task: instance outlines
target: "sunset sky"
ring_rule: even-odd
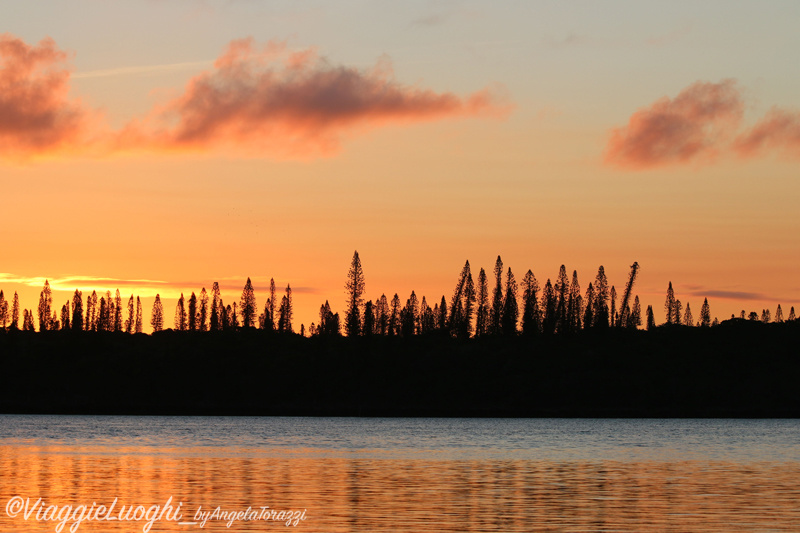
[[[798,66],[800,2],[613,2],[417,2],[192,1],[98,2],[0,2],[0,170],[4,219],[0,286],[8,299],[18,290],[23,308],[35,309],[44,279],[50,279],[58,309],[76,288],[141,295],[147,327],[154,294],[162,294],[170,328],[176,299],[219,281],[226,304],[238,300],[247,276],[253,279],[260,309],[271,277],[280,288],[292,284],[296,327],[318,321],[319,306],[327,300],[343,315],[345,278],[354,250],[359,251],[366,277],[366,300],[398,293],[404,303],[412,290],[432,304],[451,294],[465,260],[490,273],[498,253],[519,279],[531,268],[542,286],[563,265],[578,272],[583,292],[601,265],[620,292],[634,260],[642,266],[635,291],[661,322],[667,282],[697,319],[704,296],[720,321],[736,312],[800,305],[800,213],[800,70]]]

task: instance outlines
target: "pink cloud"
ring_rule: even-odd
[[[605,152],[605,163],[628,169],[643,169],[714,158],[738,126],[743,115],[743,104],[734,80],[725,80],[719,83],[695,83],[683,90],[673,99],[661,98],[648,107],[638,110],[631,116],[627,125],[613,130]]]
[[[67,55],[57,48],[53,40],[48,38],[32,46],[9,34],[1,34],[0,39],[0,154],[15,159],[24,159],[34,156],[47,155],[57,152],[82,148],[93,126],[94,115],[78,101],[68,99],[70,70],[66,65]]]
[[[768,114],[751,129],[737,138],[734,148],[741,157],[753,157],[767,150],[779,149],[792,156],[800,156],[800,113],[787,111],[774,107]]]
[[[511,107],[497,90],[485,89],[464,97],[448,92],[439,93],[431,90],[402,84],[396,80],[389,59],[381,59],[375,67],[366,70],[332,64],[318,56],[314,49],[292,52],[282,43],[271,42],[259,48],[252,39],[232,41],[216,62],[213,70],[199,75],[189,81],[183,94],[156,110],[146,119],[130,124],[118,139],[120,147],[192,151],[214,149],[242,151],[257,155],[300,157],[331,154],[337,150],[343,137],[352,132],[386,125],[438,120],[446,118],[505,115]]]

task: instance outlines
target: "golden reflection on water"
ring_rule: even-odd
[[[352,457],[299,454],[250,452],[217,454],[213,449],[185,448],[171,452],[150,447],[131,448],[0,446],[0,532],[54,531],[56,523],[8,518],[5,504],[14,496],[41,498],[50,505],[109,504],[117,497],[120,505],[163,505],[170,496],[182,503],[183,520],[190,520],[199,505],[206,509],[241,510],[266,506],[280,510],[307,510],[306,520],[288,529],[283,522],[236,522],[228,529],[223,521],[207,522],[204,528],[161,521],[151,531],[256,531],[359,532],[387,531],[426,532],[498,531],[668,531],[797,530],[800,525],[800,467],[799,463],[670,462],[479,460],[390,459],[354,453]],[[83,523],[77,531],[98,532],[142,531],[143,523]]]

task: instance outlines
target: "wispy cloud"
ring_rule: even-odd
[[[737,300],[756,301],[771,301],[776,299],[762,293],[754,292],[728,290],[712,289],[696,288],[688,291],[688,294],[692,296]]]
[[[71,79],[82,79],[125,76],[145,75],[176,71],[195,70],[202,68],[206,68],[212,65],[214,61],[208,60],[203,61],[185,62],[178,63],[151,65],[131,66],[80,72],[71,75]]]

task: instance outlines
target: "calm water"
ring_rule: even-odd
[[[143,417],[0,416],[0,532],[54,531],[62,520],[67,532],[79,515],[74,509],[83,504],[100,517],[128,516],[130,521],[83,521],[76,531],[97,532],[145,531],[150,516],[158,517],[170,497],[182,507],[153,521],[151,531],[443,532],[452,531],[800,531],[800,420],[540,420]],[[218,516],[203,523],[200,512],[239,512],[252,511],[249,522],[241,514],[231,523]],[[27,499],[31,513],[27,520],[13,506]],[[98,513],[98,505],[110,506],[117,499],[113,512]]]

